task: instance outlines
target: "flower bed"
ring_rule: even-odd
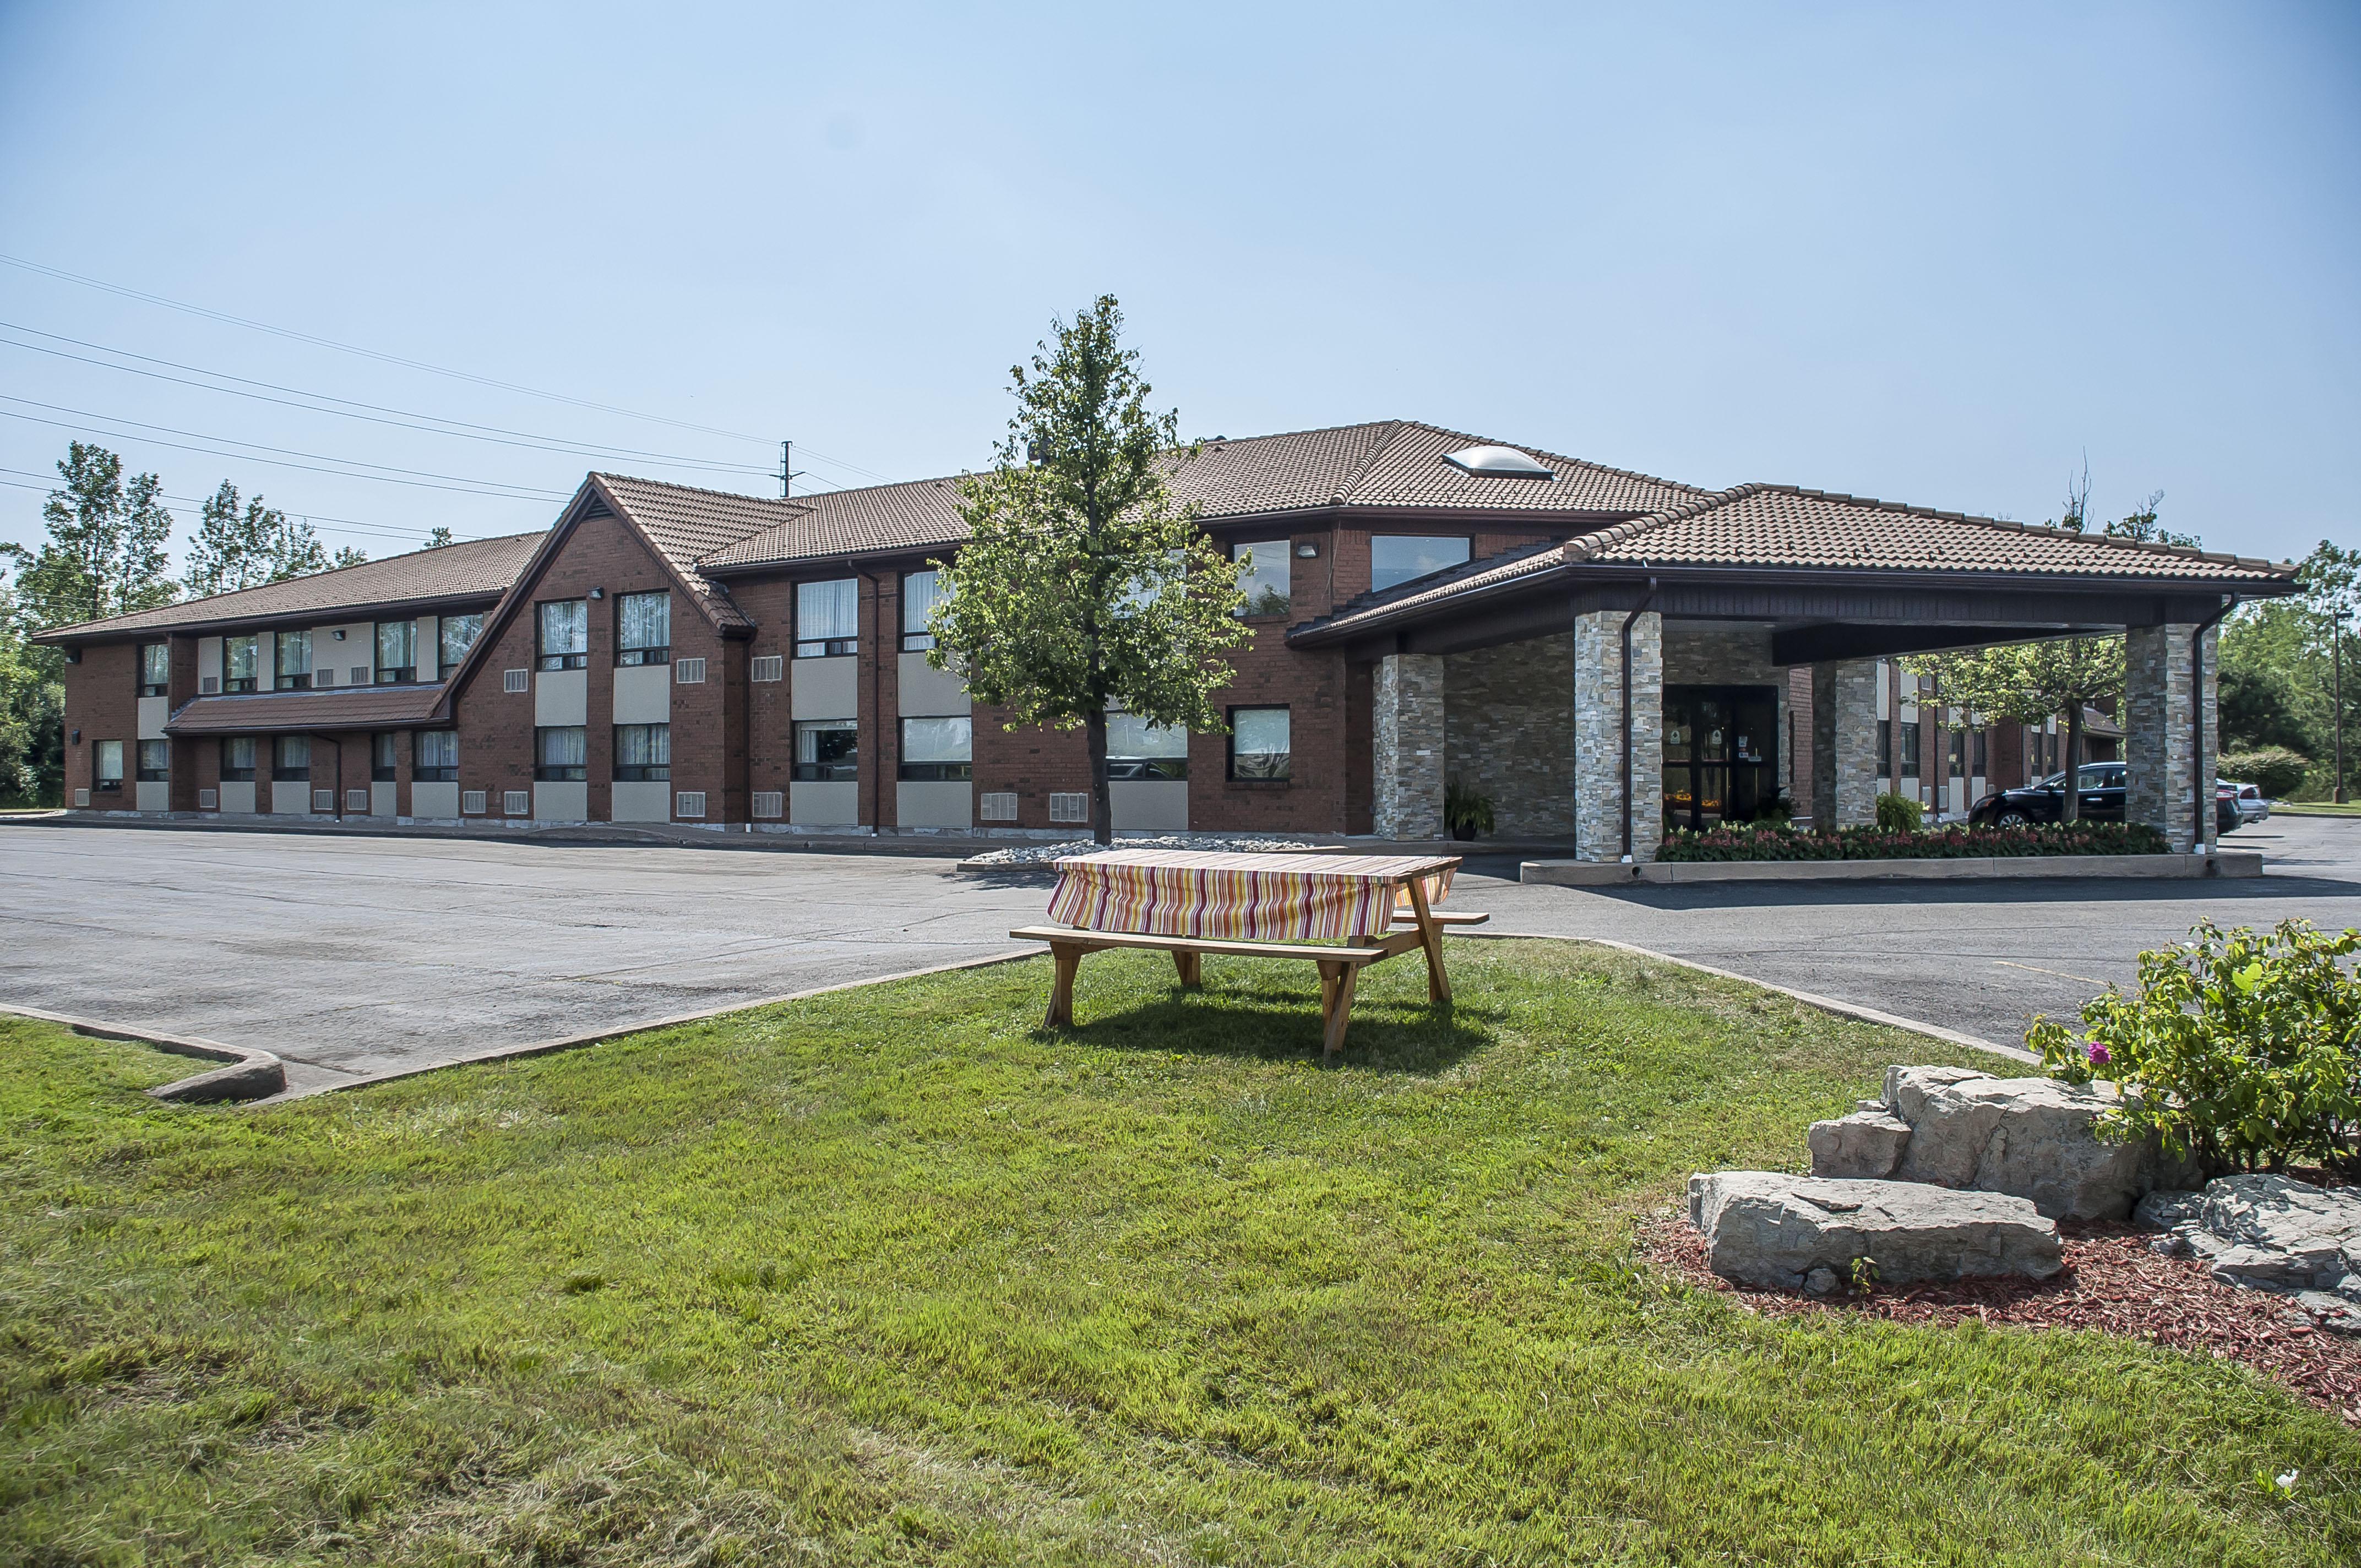
[[[1871,828],[1843,828],[1831,832],[1807,832],[1773,825],[1745,825],[1695,831],[1676,829],[1667,835],[1655,858],[1660,861],[1844,861],[2168,853],[2169,846],[2161,834],[2147,825],[2107,822],[2079,823],[2007,828],[1960,826],[1907,833]]]

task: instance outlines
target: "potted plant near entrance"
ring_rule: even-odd
[[[1495,830],[1494,806],[1490,797],[1474,791],[1456,778],[1447,781],[1444,811],[1445,823],[1454,839],[1462,841],[1473,840],[1479,833],[1488,834]]]

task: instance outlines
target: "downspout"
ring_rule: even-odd
[[[1652,575],[1648,579],[1646,594],[1622,621],[1620,632],[1620,660],[1621,685],[1621,736],[1620,753],[1621,814],[1621,861],[1627,864],[1634,862],[1632,783],[1633,779],[1633,703],[1631,661],[1631,630],[1638,618],[1648,610],[1656,597],[1658,580]]]
[[[2215,792],[2204,789],[2204,768],[2205,748],[2203,689],[2203,637],[2236,608],[2237,600],[2235,596],[2227,598],[2213,615],[2196,625],[2192,632],[2192,780],[2196,802],[2194,850],[2202,853],[2208,840],[2207,830],[2216,808]]]
[[[336,750],[335,775],[335,814],[338,821],[343,819],[345,796],[342,772],[343,750],[341,737],[335,737],[331,740]]]

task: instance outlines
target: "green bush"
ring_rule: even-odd
[[[2309,759],[2287,748],[2274,746],[2237,751],[2225,751],[2219,759],[2218,776],[2255,784],[2266,797],[2275,799],[2291,797],[2301,786],[2311,765]]]
[[[2037,1019],[2026,1037],[2052,1076],[2077,1083],[2104,1078],[2123,1086],[2124,1102],[2102,1122],[2116,1136],[2155,1134],[2169,1154],[2194,1157],[2210,1176],[2236,1170],[2281,1169],[2292,1159],[2312,1158],[2345,1172],[2361,1172],[2361,983],[2342,961],[2361,948],[2361,929],[2326,935],[2304,921],[2286,920],[2268,935],[2201,923],[2187,942],[2140,955],[2138,992],[2127,995],[2113,985],[2081,1010],[2081,1035],[2048,1017]]]
[[[1876,825],[1879,829],[1888,832],[1916,832],[1922,825],[1925,808],[1916,798],[1888,792],[1877,796],[1874,803]]]
[[[1447,781],[1444,817],[1447,828],[1455,834],[1464,833],[1470,837],[1495,832],[1494,806],[1490,796],[1476,792],[1455,777]]]

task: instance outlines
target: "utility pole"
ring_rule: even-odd
[[[777,477],[781,486],[781,499],[789,499],[792,477],[791,459],[791,441],[781,442],[781,466]]]
[[[2332,698],[2334,709],[2334,781],[2332,799],[2337,805],[2345,803],[2345,773],[2342,729],[2344,712],[2341,695],[2341,659],[2342,628],[2350,612],[2341,605],[2331,609],[2333,677]]]

